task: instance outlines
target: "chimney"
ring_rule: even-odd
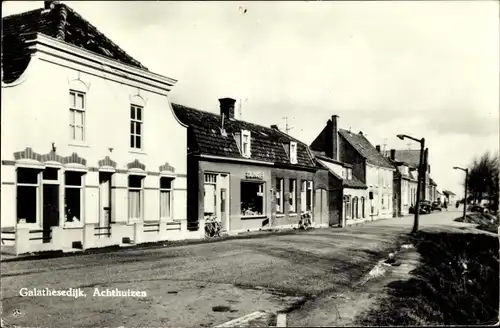
[[[224,120],[234,120],[235,104],[236,100],[231,98],[221,98],[220,100],[219,98],[220,106],[220,116],[224,115]]]
[[[52,9],[61,2],[57,1],[44,1],[44,9],[49,10],[47,9]]]
[[[278,125],[271,125],[271,128],[279,131]]]
[[[331,139],[331,148],[332,146],[331,154],[331,158],[337,161],[339,160],[339,155],[338,134],[338,122],[339,116],[334,114],[331,118],[332,125],[331,134],[332,132]]]
[[[380,145],[376,145],[376,148],[377,152],[381,153],[379,152],[381,152]]]
[[[359,135],[363,136],[363,132],[361,131],[359,131]]]
[[[390,157],[394,162],[395,158],[396,149],[395,151],[395,149],[391,149],[390,152]]]

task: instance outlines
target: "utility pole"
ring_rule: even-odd
[[[426,192],[427,184],[427,178],[428,160],[428,148],[425,148],[423,162],[423,170],[422,168],[423,174],[422,173],[423,183],[423,195],[422,200],[426,201],[426,196],[427,196]]]
[[[285,130],[286,134],[289,134],[289,132],[292,128],[293,130],[293,127],[289,127],[288,121],[288,117],[286,115],[285,117],[281,118],[285,120]]]

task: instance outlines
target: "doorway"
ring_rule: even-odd
[[[220,206],[220,214],[222,230],[229,231],[230,227],[229,220],[229,206],[228,193],[229,195],[228,189],[229,185],[228,181],[229,179],[228,175],[220,175],[220,184],[219,188],[220,192],[219,202]]]
[[[42,225],[43,233],[42,235],[43,239],[43,243],[49,243],[51,240],[51,227],[59,225],[59,185],[53,184],[43,184],[43,212]]]
[[[99,205],[100,203],[99,212],[99,219],[98,234],[99,238],[110,238],[111,216],[111,183],[112,173],[108,172],[99,172]]]

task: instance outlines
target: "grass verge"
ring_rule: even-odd
[[[460,222],[476,224],[478,229],[494,233],[498,233],[499,223],[499,217],[486,213],[471,213],[466,215],[465,220],[462,216],[454,220],[457,222]]]
[[[392,282],[387,287],[387,297],[383,299],[377,308],[363,314],[356,319],[357,323],[363,326],[449,325],[479,325],[494,324],[498,322],[499,313],[499,238],[482,234],[442,233],[419,232],[412,238],[413,242],[421,256],[421,263],[415,270],[411,272],[414,277],[409,280]]]

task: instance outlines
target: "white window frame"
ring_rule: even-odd
[[[297,213],[297,180],[295,179],[289,179],[288,187],[289,197],[289,201],[290,199],[292,200],[292,204],[291,205],[293,210],[290,210],[290,203],[288,200],[287,205],[288,209],[288,213],[295,214]],[[290,184],[291,186],[293,188],[290,188]]]
[[[172,177],[160,176],[160,182],[159,180],[160,186],[160,216],[160,220],[172,220],[173,218],[173,188],[174,180],[176,180]],[[162,202],[162,194],[164,193],[169,193],[169,216],[162,216],[162,207],[163,209]],[[170,188],[162,188],[162,184],[161,183],[162,179],[165,179],[170,180]]]
[[[218,174],[214,173],[204,173],[204,197],[203,201],[204,207],[204,213],[210,213],[213,215],[217,215],[217,184]],[[214,188],[214,197],[213,212],[207,212],[205,206],[205,200],[206,194],[205,185],[212,185]]]
[[[69,89],[70,100],[70,104],[69,108],[70,114],[70,121],[69,125],[70,129],[70,140],[73,142],[84,143],[86,139],[85,127],[86,119],[86,93],[81,91],[73,90],[75,89]],[[82,124],[78,125],[75,120],[75,116],[76,112],[81,113],[82,117]],[[82,139],[80,140],[76,139],[76,130],[81,128],[82,132]],[[82,96],[82,106],[80,109],[78,106],[78,102],[77,100],[78,96]]]
[[[279,199],[280,201],[280,205],[278,205],[278,202],[276,201],[276,210],[277,214],[284,214],[284,178],[275,178],[277,179],[276,184],[277,188],[276,193],[276,200],[277,200]],[[280,207],[278,211],[278,206]]]
[[[19,226],[26,227],[41,228],[41,220],[42,216],[41,212],[42,206],[41,201],[42,203],[41,190],[41,180],[42,180],[40,176],[43,171],[42,169],[35,169],[27,167],[17,167],[16,172],[16,205],[15,203],[16,209],[16,225],[21,225]],[[19,216],[17,212],[18,201],[17,197],[18,195],[18,191],[17,187],[32,187],[37,189],[35,194],[36,200],[35,219],[35,223],[19,223]],[[34,170],[38,171],[37,176],[37,184],[25,183],[18,183],[18,169],[23,169]]]
[[[127,200],[128,222],[130,223],[139,222],[143,221],[144,213],[144,181],[145,177],[144,175],[132,174],[128,174],[127,177],[127,193],[128,197]],[[131,217],[130,208],[130,192],[133,191],[139,191],[139,218],[133,218]],[[141,183],[141,187],[130,187],[130,177],[135,177],[140,178]]]
[[[84,209],[85,205],[84,200],[84,194],[85,190],[84,188],[85,184],[84,175],[86,175],[79,171],[65,170],[67,171],[62,172],[63,176],[63,186],[64,186],[63,190],[64,194],[63,201],[63,206],[64,210],[63,214],[64,222],[71,222],[73,218],[67,218],[66,215],[66,189],[80,189],[80,214],[79,212],[80,217],[77,217],[80,223],[83,223]],[[66,185],[66,174],[69,173],[74,173],[80,175],[80,186],[68,185]]]
[[[144,106],[139,105],[131,103],[130,106],[130,124],[134,126],[133,128],[134,132],[130,131],[129,136],[129,148],[135,150],[143,150],[144,148]],[[141,115],[140,119],[137,118],[137,109],[140,109]],[[136,140],[137,137],[139,137],[140,143],[140,147],[137,147]],[[140,126],[140,133],[137,133],[137,126]],[[134,114],[132,118],[132,108],[134,112]],[[133,142],[130,141],[132,137]]]
[[[297,164],[297,143],[292,141],[291,143],[290,141],[290,160],[291,164]]]
[[[347,180],[352,180],[352,168],[348,168],[347,171]]]
[[[307,193],[308,181],[304,180],[301,180],[301,198],[300,196],[301,202],[300,206],[301,208],[301,213],[304,213],[307,209]]]
[[[251,135],[250,131],[246,130],[242,130],[241,133],[241,148],[242,156],[247,158],[251,157]],[[247,147],[245,147],[245,144],[247,144]],[[244,139],[248,138],[247,139],[247,140]]]

